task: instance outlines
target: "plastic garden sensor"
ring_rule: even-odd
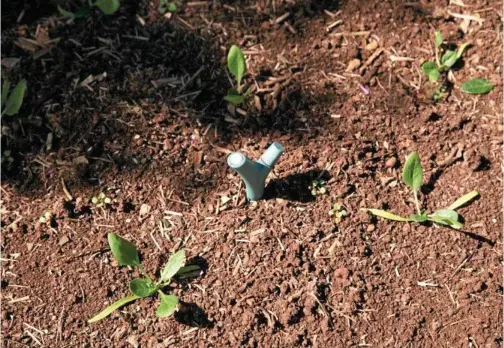
[[[246,187],[246,195],[248,200],[255,201],[261,199],[263,195],[266,178],[284,151],[284,147],[279,142],[275,142],[271,144],[258,161],[252,161],[240,152],[234,152],[229,155],[227,159],[228,165],[236,171],[237,171],[244,182]]]

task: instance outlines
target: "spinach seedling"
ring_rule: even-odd
[[[440,31],[436,31],[434,40],[435,50],[435,62],[428,61],[422,64],[421,68],[423,73],[427,76],[430,82],[437,84],[441,76],[445,82],[447,76],[452,68],[462,56],[465,50],[471,43],[464,43],[456,51],[448,49],[443,49],[443,37]],[[485,79],[472,79],[463,83],[461,87],[462,91],[469,94],[482,94],[490,92],[494,87],[492,83]],[[434,92],[432,97],[436,102],[443,97],[448,87],[444,81]]]
[[[167,11],[172,13],[176,12],[177,8],[177,6],[175,2],[170,2],[167,0],[161,0],[159,1],[158,12],[161,14],[163,14],[167,12]]]
[[[88,7],[81,7],[75,12],[73,12],[66,10],[59,5],[58,6],[58,10],[61,15],[68,18],[82,18],[86,17],[89,13],[91,8],[94,6],[98,7],[103,13],[107,15],[111,15],[115,13],[119,9],[120,5],[120,0],[98,0],[94,3],[90,0],[88,0]]]
[[[456,210],[475,198],[480,194],[476,190],[462,196],[449,206],[438,210],[431,214],[427,214],[425,211],[420,209],[420,205],[417,194],[422,184],[423,174],[423,170],[420,162],[420,158],[417,152],[412,152],[407,158],[403,168],[402,177],[403,181],[412,189],[416,209],[416,213],[407,218],[379,209],[362,209],[369,212],[373,215],[387,219],[402,222],[416,222],[421,223],[427,221],[431,221],[441,225],[445,225],[459,230],[463,225],[459,220],[459,216]]]
[[[112,202],[111,198],[107,197],[106,197],[105,193],[101,192],[98,196],[95,196],[91,198],[91,202],[98,208],[102,207],[106,204],[110,204]]]
[[[311,186],[309,186],[310,191],[311,189],[311,194],[314,196],[326,194],[327,193],[327,189],[325,187],[326,180],[316,179],[314,181],[313,179]]]
[[[246,87],[241,84],[242,80],[247,68],[245,59],[242,50],[238,46],[234,45],[230,48],[227,58],[227,64],[228,70],[232,73],[236,80],[236,87],[228,89],[228,94],[223,98],[234,105],[238,105],[244,102],[248,94],[243,92]]]
[[[333,208],[329,211],[329,215],[334,217],[334,220],[336,224],[339,224],[342,220],[342,219],[348,215],[346,210],[344,209],[342,205],[338,203],[334,203]]]
[[[161,318],[170,316],[177,310],[178,298],[173,295],[167,295],[161,290],[169,284],[174,276],[179,276],[183,278],[194,276],[194,272],[199,271],[199,266],[195,265],[185,266],[186,259],[184,250],[181,250],[172,255],[164,267],[157,282],[154,282],[144,270],[141,265],[139,258],[138,251],[132,243],[124,239],[113,233],[108,233],[108,242],[113,255],[120,265],[124,265],[138,268],[144,278],[134,279],[130,281],[129,288],[132,294],[113,303],[88,321],[89,324],[103,319],[122,306],[137,299],[151,296],[158,292],[161,300],[160,304],[156,311],[156,316]]]
[[[26,89],[27,83],[25,79],[22,79],[9,94],[10,82],[7,80],[5,80],[2,87],[1,96],[1,106],[2,110],[1,115],[5,115],[12,116],[18,113],[22,105]]]

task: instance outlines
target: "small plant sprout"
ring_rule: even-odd
[[[161,290],[165,287],[170,284],[173,277],[177,276],[181,278],[191,277],[199,274],[200,268],[196,265],[185,266],[186,259],[184,250],[181,250],[172,255],[161,272],[159,278],[156,282],[152,280],[142,267],[139,258],[138,252],[134,245],[130,242],[113,233],[108,233],[108,242],[113,255],[120,265],[133,267],[138,269],[143,276],[143,278],[134,279],[130,281],[129,288],[132,295],[126,297],[118,300],[106,308],[88,321],[90,323],[96,322],[105,318],[115,310],[128,303],[140,298],[152,296],[157,293],[160,297],[161,302],[156,311],[156,316],[162,318],[170,316],[177,310],[177,306],[179,302],[177,297],[173,295],[167,295]]]
[[[119,9],[120,5],[120,0],[98,0],[94,3],[90,0],[88,0],[89,7],[81,7],[75,12],[73,12],[66,10],[59,5],[58,6],[58,10],[61,15],[68,18],[82,18],[86,17],[89,13],[91,8],[94,6],[98,7],[103,13],[107,15],[111,15],[115,13]]]
[[[325,180],[319,179],[314,179],[316,180],[313,180],[311,185],[309,188],[311,191],[312,196],[323,195],[327,193],[327,189],[325,187]]]
[[[53,216],[54,215],[50,212],[45,212],[43,216],[39,217],[39,222],[45,224],[50,224]]]
[[[170,2],[167,0],[161,0],[159,1],[158,12],[161,14],[163,14],[167,12],[167,11],[172,13],[176,12],[177,8],[177,6],[175,2]]]
[[[329,211],[329,215],[334,217],[334,220],[336,224],[339,224],[342,220],[342,219],[348,215],[346,210],[344,209],[342,205],[338,203],[334,203],[333,208]]]
[[[238,105],[244,102],[246,97],[247,97],[247,93],[243,93],[246,86],[241,84],[243,77],[247,70],[246,63],[242,50],[238,46],[234,45],[230,48],[227,58],[227,65],[228,69],[236,79],[236,87],[228,89],[228,94],[224,98],[224,99],[234,105]]]
[[[102,207],[106,204],[109,204],[113,201],[108,197],[106,197],[105,193],[101,192],[98,196],[95,196],[91,198],[91,202],[98,208]]]
[[[442,77],[444,81],[446,81],[446,77],[453,76],[452,68],[462,56],[465,50],[471,43],[463,43],[457,50],[443,49],[443,37],[440,31],[436,31],[434,40],[435,50],[435,62],[429,61],[423,63],[421,67],[422,71],[428,78],[431,83],[438,84],[438,80]],[[485,79],[472,79],[463,83],[461,87],[462,91],[469,94],[484,94],[490,92],[494,87],[492,83]],[[448,87],[446,82],[442,82],[434,92],[432,97],[434,101],[438,101],[439,99],[443,98]]]
[[[27,83],[25,79],[22,79],[9,94],[10,82],[7,80],[5,80],[2,87],[1,96],[1,106],[2,110],[1,114],[2,116],[5,114],[9,116],[16,115],[19,111],[22,105],[26,89]]]
[[[426,213],[425,210],[421,210],[417,192],[420,188],[422,184],[423,171],[421,165],[419,156],[417,152],[412,152],[407,158],[403,168],[402,177],[403,181],[410,187],[413,192],[413,197],[415,205],[416,213],[407,218],[379,209],[362,209],[376,216],[395,221],[404,222],[415,222],[422,223],[428,221],[458,229],[462,228],[463,224],[459,220],[459,216],[456,210],[480,195],[477,191],[473,191],[462,196],[452,204],[446,208],[440,209],[431,214]]]

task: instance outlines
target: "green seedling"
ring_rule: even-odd
[[[163,14],[167,12],[167,11],[172,13],[176,12],[177,8],[177,6],[175,2],[170,2],[167,0],[161,0],[159,1],[158,12],[161,14]]]
[[[52,220],[53,216],[54,215],[50,212],[45,212],[43,216],[39,217],[39,222],[45,224],[50,224]]]
[[[1,96],[1,106],[2,110],[1,114],[2,116],[5,114],[9,116],[16,115],[19,111],[22,105],[26,89],[27,83],[25,79],[22,79],[9,94],[10,82],[7,80],[5,80],[2,87]]]
[[[3,156],[1,158],[1,163],[5,163],[6,162],[10,164],[11,163],[15,160],[14,159],[11,155],[11,151],[10,150],[6,150],[3,152]]]
[[[90,319],[89,318],[88,323],[96,322],[105,318],[115,310],[137,299],[151,296],[157,293],[160,297],[161,302],[156,311],[156,316],[162,318],[170,316],[176,311],[179,301],[177,297],[173,295],[167,295],[161,290],[165,287],[170,284],[173,277],[177,276],[183,278],[194,276],[197,271],[199,275],[200,268],[196,265],[185,266],[186,259],[184,250],[181,250],[172,255],[161,272],[159,278],[155,283],[144,270],[140,262],[138,252],[135,246],[130,242],[113,233],[108,233],[108,243],[113,254],[119,265],[137,268],[143,276],[143,278],[134,279],[130,281],[129,288],[132,294],[124,298],[118,300]]]
[[[337,203],[336,202],[333,206],[333,208],[329,211],[329,215],[334,217],[334,220],[336,224],[339,224],[342,220],[342,219],[348,215],[346,210],[345,210],[341,204]]]
[[[323,195],[327,193],[327,191],[325,187],[325,180],[318,179],[314,179],[316,180],[313,180],[311,186],[308,187],[311,191],[312,196]]]
[[[376,216],[395,221],[404,222],[413,222],[422,223],[428,221],[458,229],[462,228],[463,224],[459,220],[459,216],[456,210],[480,195],[477,191],[473,191],[462,196],[449,206],[438,210],[429,215],[425,210],[421,210],[417,192],[421,188],[423,177],[423,170],[420,162],[420,158],[417,152],[412,152],[407,158],[403,168],[402,177],[403,181],[412,189],[415,205],[416,213],[407,218],[379,209],[362,209]]]
[[[98,196],[95,196],[91,198],[91,202],[98,208],[102,207],[106,204],[109,204],[113,201],[108,197],[106,197],[105,193],[101,192]]]
[[[248,94],[243,92],[246,88],[246,86],[241,84],[242,80],[247,68],[245,59],[242,50],[238,46],[234,45],[230,48],[227,59],[227,65],[228,69],[236,79],[236,86],[228,90],[228,94],[224,98],[224,99],[234,105],[238,105],[244,102]]]
[[[438,84],[438,80],[442,77],[445,82],[446,78],[452,68],[462,56],[465,50],[470,44],[469,42],[461,45],[456,51],[448,49],[444,49],[443,38],[440,31],[436,31],[434,40],[435,50],[435,62],[428,61],[422,64],[421,68],[423,73],[426,75],[431,83]],[[492,83],[485,79],[472,79],[463,83],[461,87],[462,91],[469,94],[482,94],[490,92],[494,87]],[[434,101],[437,101],[444,97],[448,86],[443,82],[434,92],[432,97]]]
[[[73,12],[66,10],[59,5],[58,6],[58,10],[61,15],[68,18],[82,18],[86,17],[89,13],[92,7],[98,7],[103,13],[107,15],[111,15],[115,13],[119,9],[120,5],[120,0],[98,0],[94,3],[90,0],[88,0],[88,6],[80,7],[77,11]]]

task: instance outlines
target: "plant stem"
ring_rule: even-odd
[[[418,215],[421,215],[420,205],[418,199],[417,195],[417,191],[415,189],[413,192],[415,204]]]
[[[144,270],[140,265],[138,268],[142,275],[147,278],[151,280],[153,280],[150,277]]]

